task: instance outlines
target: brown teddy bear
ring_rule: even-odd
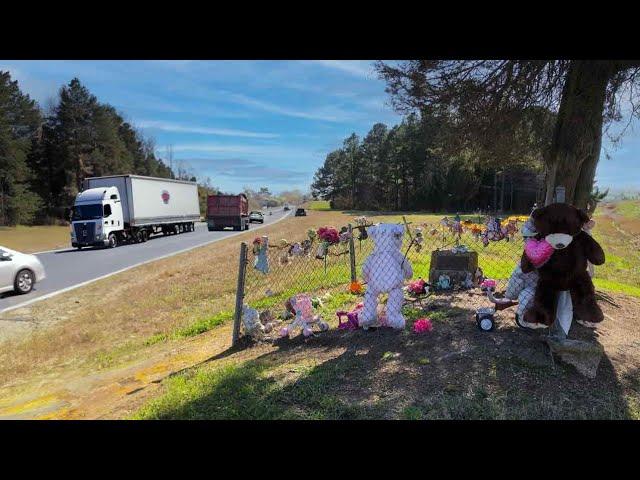
[[[591,328],[603,320],[603,314],[595,299],[595,289],[587,270],[588,261],[597,266],[605,263],[605,254],[601,247],[583,228],[589,221],[588,215],[583,211],[571,205],[562,203],[555,203],[535,210],[531,215],[537,234],[535,238],[541,243],[526,246],[548,248],[547,258],[535,258],[539,265],[534,265],[530,251],[526,247],[521,260],[521,268],[524,273],[530,272],[537,268],[539,276],[533,305],[524,313],[524,319],[526,323],[551,325],[555,316],[555,306],[558,291],[570,290],[574,313],[582,324]]]

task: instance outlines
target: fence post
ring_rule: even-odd
[[[247,244],[242,241],[240,248],[239,264],[237,282],[236,299],[235,306],[234,319],[232,343],[232,347],[236,346],[239,339],[241,319],[242,319],[242,309],[245,292],[245,283],[247,259]]]
[[[351,283],[355,282],[357,279],[356,265],[355,250],[353,236],[353,232],[352,225],[348,223],[349,241],[349,247],[350,265]]]
[[[556,306],[555,310],[556,312],[556,317],[550,327],[550,334],[555,337],[561,340],[565,340],[568,336],[568,332],[569,331],[565,332],[558,319],[558,315],[557,311],[560,298],[562,295],[567,296],[569,292],[563,292],[558,294],[555,302]],[[565,186],[557,186],[555,189],[555,193],[554,195],[556,203],[565,203]],[[571,301],[564,298],[564,301]]]

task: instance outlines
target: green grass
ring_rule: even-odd
[[[149,403],[134,415],[134,419],[241,419],[264,420],[287,419],[359,419],[379,415],[375,408],[350,404],[334,393],[342,375],[351,370],[353,366],[338,363],[331,368],[318,368],[310,363],[287,364],[276,373],[271,370],[275,362],[266,359],[215,368],[203,368],[185,373],[169,379],[166,383],[167,393]]]
[[[188,326],[179,328],[169,333],[162,333],[156,334],[148,338],[144,343],[147,346],[149,346],[169,340],[185,338],[201,334],[227,322],[233,319],[233,311],[222,311],[212,316],[198,320]]]
[[[595,277],[593,280],[595,287],[603,291],[626,294],[635,297],[640,298],[640,287],[635,286],[622,283],[611,280],[604,279]]]
[[[330,206],[329,201],[314,200],[307,203],[307,207],[306,208],[310,210],[323,211],[328,211],[332,210]]]

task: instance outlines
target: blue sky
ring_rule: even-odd
[[[315,171],[322,163],[326,154],[340,145],[343,139],[353,132],[363,136],[376,121],[392,125],[401,120],[389,106],[383,82],[377,79],[370,61],[6,61],[0,60],[0,70],[9,70],[23,90],[44,106],[55,97],[60,86],[76,76],[103,102],[111,103],[133,124],[155,140],[159,157],[167,158],[167,145],[172,145],[174,164],[181,160],[191,167],[199,178],[211,177],[213,184],[227,191],[240,191],[245,185],[254,188],[268,186],[274,191],[295,188],[307,190]],[[597,174],[598,184],[616,189],[640,190],[640,130],[636,121],[617,148],[605,140],[602,145],[612,158],[602,156]]]

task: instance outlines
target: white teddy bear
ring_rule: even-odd
[[[410,279],[413,274],[412,267],[409,261],[404,258],[400,250],[402,246],[404,231],[404,226],[395,224],[379,224],[369,228],[368,234],[374,241],[375,245],[374,250],[365,261],[363,265],[363,279],[367,284],[367,288],[364,298],[364,307],[359,317],[359,324],[366,329],[376,323],[377,317],[378,296],[383,293],[388,293],[388,299],[386,309],[386,325],[398,329],[405,328],[405,319],[401,311],[403,300],[403,283],[405,279]]]

